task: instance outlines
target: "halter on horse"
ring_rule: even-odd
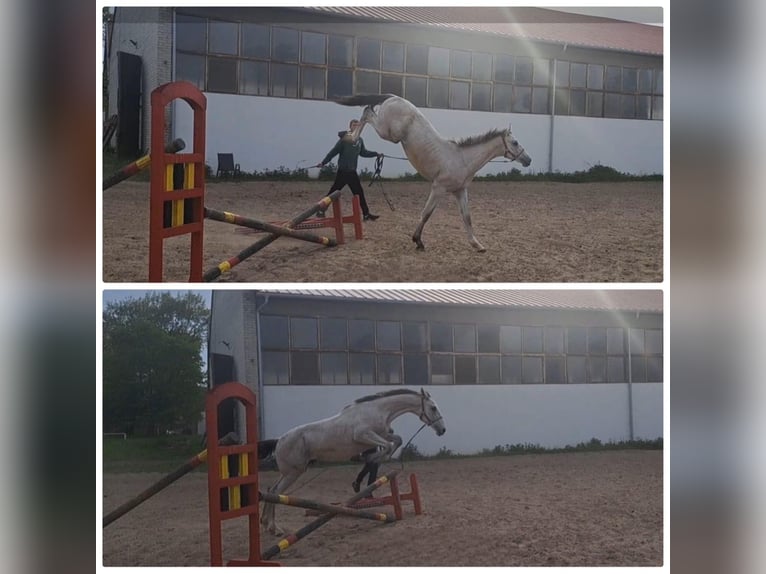
[[[463,222],[471,244],[481,253],[486,250],[474,235],[468,203],[467,186],[479,170],[495,157],[504,157],[512,161],[518,161],[525,167],[531,163],[531,159],[517,140],[513,138],[510,127],[506,130],[490,130],[484,134],[455,141],[443,139],[425,116],[409,101],[395,95],[357,95],[337,99],[337,103],[348,106],[365,106],[360,122],[351,137],[358,138],[366,124],[371,124],[382,139],[396,143],[401,143],[408,159],[418,173],[431,183],[431,191],[421,214],[421,219],[412,237],[419,250],[425,249],[421,237],[423,228],[433,212],[441,196],[448,192],[456,197]],[[374,106],[379,106],[376,113]]]
[[[391,433],[391,421],[406,413],[414,413],[440,436],[446,432],[443,417],[430,395],[421,388],[420,392],[407,389],[398,389],[361,397],[334,416],[293,428],[279,438],[276,443],[275,452],[276,463],[281,475],[269,492],[279,494],[285,491],[314,462],[346,462],[370,448],[378,448],[365,460],[375,462],[387,459],[401,443],[401,438]],[[275,505],[265,502],[260,522],[272,534],[281,535],[285,532],[275,523]]]

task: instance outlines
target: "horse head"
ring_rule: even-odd
[[[434,430],[438,436],[442,436],[446,431],[446,427],[444,423],[444,419],[436,403],[426,391],[421,387],[421,413],[419,417],[422,422],[426,424]]]
[[[518,161],[525,167],[529,166],[532,160],[531,159],[524,149],[514,137],[511,131],[511,126],[509,125],[503,136],[503,144],[505,148],[504,157],[512,161]]]

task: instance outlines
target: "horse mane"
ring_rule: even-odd
[[[494,128],[482,134],[466,137],[459,140],[452,140],[458,147],[463,148],[485,143],[499,136],[503,136],[506,130]]]
[[[420,392],[407,389],[393,389],[395,390],[384,391],[371,395],[364,396],[354,401],[354,404],[362,403],[371,401],[386,397],[400,395],[405,394],[420,395]]]

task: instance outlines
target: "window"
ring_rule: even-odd
[[[621,117],[626,118],[634,118],[636,110],[635,107],[635,96],[626,94],[621,94]]]
[[[278,27],[272,27],[272,59],[285,62],[298,62],[299,31],[295,30]]]
[[[638,92],[646,94],[651,94],[653,86],[653,70],[649,69],[640,69],[638,73]]]
[[[472,355],[467,356],[459,355],[455,355],[455,384],[476,384],[476,357]]]
[[[601,65],[597,65],[589,64],[587,70],[587,88],[595,90],[603,90],[604,74],[604,67]]]
[[[371,354],[367,354],[349,353],[348,359],[349,365],[349,384],[358,385],[370,385],[375,384],[375,356]]]
[[[450,73],[450,49],[435,47],[432,46],[428,48],[428,74],[432,76],[437,76],[448,77]]]
[[[301,97],[307,99],[324,99],[325,95],[325,73],[324,68],[301,67]]]
[[[607,382],[625,382],[625,362],[623,357],[613,357],[611,356],[607,358]]]
[[[615,92],[619,92],[621,88],[622,78],[621,76],[622,72],[621,68],[617,66],[606,66],[605,89],[609,91]]]
[[[531,111],[531,99],[532,89],[528,87],[520,87],[516,86],[513,91],[514,93],[514,97],[512,107],[512,111],[522,113]]]
[[[317,320],[313,318],[304,318],[290,317],[291,343],[292,348],[299,349],[314,349],[318,348],[318,343]]]
[[[401,355],[394,355],[382,354],[377,356],[378,370],[378,384],[402,384],[401,373]]]
[[[420,322],[404,322],[402,326],[404,347],[404,351],[415,352],[424,352],[428,350],[426,335],[426,330],[427,324]]]
[[[472,72],[471,77],[473,80],[484,81],[490,81],[492,78],[492,57],[489,53],[474,52],[472,56]]]
[[[624,355],[624,343],[623,339],[624,335],[624,330],[621,328],[607,328],[606,332],[607,340],[607,353],[611,355]]]
[[[249,23],[242,23],[242,56],[266,59],[270,57],[270,30],[269,26]]]
[[[491,84],[487,84],[473,83],[471,93],[471,110],[490,111],[491,109]]]
[[[428,357],[424,354],[420,355],[404,354],[403,358],[404,366],[404,384],[409,385],[423,385],[428,383]]]
[[[570,63],[566,61],[556,61],[555,80],[556,87],[563,88],[569,86],[569,81]]]
[[[377,335],[377,349],[380,350],[397,351],[401,350],[401,338],[400,323],[391,321],[378,321],[376,325]]]
[[[326,350],[345,350],[348,345],[348,341],[346,329],[346,320],[335,318],[323,318],[319,320],[320,330],[320,348]]]
[[[663,97],[659,97],[653,97],[652,102],[652,119],[663,120]]]
[[[193,84],[200,90],[205,90],[205,56],[178,53],[176,60],[176,76],[177,80],[187,81]]]
[[[535,85],[548,86],[550,83],[550,61],[546,59],[534,59],[533,64],[533,76],[532,83]]]
[[[587,350],[587,331],[585,327],[569,327],[567,330],[567,354],[586,354]]]
[[[521,357],[517,356],[503,356],[501,359],[502,381],[503,384],[522,384],[522,364]]]
[[[621,117],[621,110],[620,106],[621,102],[621,98],[620,94],[606,93],[604,101],[604,117],[617,118]]]
[[[510,354],[512,353],[516,354],[521,353],[522,344],[522,338],[521,327],[513,326],[500,326],[500,352]]]
[[[330,35],[328,40],[328,62],[330,66],[345,67],[352,67],[353,42],[353,38],[344,36]]]
[[[567,356],[567,382],[571,384],[582,384],[586,383],[586,358],[583,356]]]
[[[357,351],[370,351],[374,350],[374,322],[370,320],[354,319],[349,319],[348,325],[349,349]]]
[[[590,327],[588,330],[588,352],[591,354],[606,354],[607,344],[607,338],[606,329],[602,327]]]
[[[586,88],[587,86],[586,80],[587,76],[587,65],[583,63],[571,63],[571,87],[578,88]]]
[[[417,74],[424,75],[428,73],[428,49],[426,46],[410,45],[408,44],[406,48],[406,72],[410,74]]]
[[[193,16],[189,16],[182,14],[176,14],[176,46],[178,50],[198,52],[205,53],[207,45],[206,39],[207,24],[205,19]]]
[[[588,359],[588,382],[593,383],[601,383],[606,382],[606,357],[590,356]]]
[[[240,62],[240,82],[239,91],[244,94],[257,95],[268,95],[269,70],[269,66],[267,62],[250,61],[244,60]]]
[[[522,358],[522,382],[526,384],[538,384],[543,382],[543,373],[542,369],[543,361],[542,357],[525,357]]]
[[[261,344],[264,349],[289,349],[289,337],[288,318],[279,316],[261,316],[260,321],[260,328]]]
[[[301,46],[301,62],[311,64],[322,65],[326,63],[326,35],[318,33],[304,31],[301,34],[302,39]]]
[[[474,325],[458,324],[453,326],[454,332],[454,350],[457,352],[476,352],[476,328]]]
[[[450,81],[450,108],[455,109],[468,109],[470,106],[470,82],[464,82]]]
[[[499,341],[500,327],[496,325],[482,324],[477,326],[478,346],[478,351],[481,353],[500,353]]]
[[[320,353],[320,384],[327,385],[347,384],[348,380],[347,367],[347,357],[346,353]]]
[[[525,326],[522,330],[522,351],[525,353],[543,353],[543,329],[540,327],[529,327]]]
[[[622,79],[622,91],[628,93],[636,93],[638,86],[638,70],[634,68],[623,68]]]
[[[545,114],[549,113],[549,88],[534,87],[532,90],[532,107],[531,109],[532,113],[536,113]]]
[[[655,74],[655,81],[654,94],[663,94],[663,70],[656,70],[654,76]]]
[[[594,117],[603,117],[603,93],[599,92],[587,92],[587,116]]]
[[[502,54],[495,55],[494,80],[497,82],[513,82],[513,75],[515,60],[513,56]]]
[[[651,119],[651,96],[646,95],[642,95],[636,97],[636,117],[640,119]]]
[[[532,84],[533,70],[533,63],[532,58],[526,57],[516,57],[514,80],[516,84],[527,85]]]
[[[402,84],[403,78],[402,76],[386,74],[381,74],[381,85],[380,92],[386,94],[391,94],[403,96],[403,91]]]
[[[566,383],[565,370],[565,357],[550,357],[546,356],[545,361],[545,384],[561,384]]]
[[[431,384],[452,384],[454,380],[453,375],[452,355],[431,355]]]
[[[439,323],[431,323],[430,326],[431,351],[444,352],[453,352],[452,328],[451,324]]]
[[[428,83],[428,106],[436,108],[449,108],[449,80],[442,80],[429,78]]]
[[[298,66],[282,64],[273,64],[271,66],[271,95],[279,97],[297,97],[298,91]]]
[[[357,38],[357,59],[356,63],[357,67],[369,69],[380,70],[381,42],[380,40],[364,38]]]
[[[289,352],[263,351],[262,356],[263,365],[262,367],[264,382],[267,385],[287,385],[289,382]]]
[[[500,356],[479,356],[478,359],[479,369],[478,384],[496,384],[500,383]]]
[[[662,354],[663,350],[663,330],[654,330],[648,329],[644,331],[645,349],[647,354]]]
[[[416,106],[426,106],[427,100],[426,94],[427,92],[427,82],[426,78],[407,76],[405,79],[405,93],[404,97]]]
[[[238,51],[239,35],[239,24],[232,22],[228,22],[211,20],[209,23],[209,52],[218,54],[237,55]]]
[[[291,383],[294,385],[316,385],[320,380],[318,364],[318,353],[314,352],[294,352],[290,353]]]
[[[382,47],[382,64],[381,69],[387,71],[400,72],[404,72],[404,45],[400,43],[383,42]]]
[[[564,329],[560,327],[545,327],[545,354],[564,354]]]
[[[570,115],[579,115],[581,116],[586,115],[586,92],[583,90],[571,90],[570,95],[570,110],[569,108]],[[602,94],[595,94],[599,96]],[[599,111],[599,116],[601,115]]]
[[[376,72],[357,71],[355,74],[356,84],[355,93],[360,94],[376,94],[380,93],[379,90],[380,74]]]
[[[513,94],[513,87],[509,84],[499,84],[495,83],[494,88],[493,111],[506,113],[511,112],[512,108]]]
[[[345,70],[329,69],[327,77],[327,96],[329,100],[343,96],[352,95],[353,91],[353,78],[351,70]]]
[[[237,60],[233,59],[216,58],[210,57],[208,60],[208,81],[207,90],[215,92],[232,93],[236,93],[238,85],[237,78]]]
[[[451,50],[451,77],[456,78],[464,78],[466,79],[471,78],[471,52],[458,50]]]

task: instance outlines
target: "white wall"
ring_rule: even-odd
[[[427,388],[439,406],[445,419],[447,431],[441,438],[428,428],[421,431],[413,442],[422,454],[434,454],[444,447],[457,453],[470,454],[499,445],[528,443],[549,447],[561,447],[587,441],[595,437],[603,442],[629,439],[627,385],[605,384],[599,385],[461,386],[448,387],[432,386]],[[336,414],[342,407],[363,395],[396,387],[324,386],[267,386],[264,391],[265,410],[263,439],[278,437],[294,426]],[[634,412],[635,438],[654,439],[663,436],[662,401],[662,384],[634,384]],[[406,442],[422,425],[416,416],[407,414],[394,421],[394,429]]]
[[[217,166],[217,152],[232,152],[244,171],[304,167],[318,163],[335,143],[338,131],[347,128],[349,120],[361,115],[362,108],[347,108],[331,102],[205,93],[208,99],[206,161],[215,170]],[[586,170],[596,164],[607,165],[623,172],[639,174],[663,173],[662,122],[654,121],[556,117],[552,171],[568,172]],[[482,133],[492,128],[504,128],[511,122],[514,134],[533,159],[528,169],[517,163],[490,163],[479,173],[488,174],[518,169],[525,173],[548,172],[549,166],[550,116],[430,109],[422,109],[424,113],[444,137],[458,138]],[[369,125],[362,134],[367,148],[390,156],[405,157],[401,146],[382,141]],[[190,143],[192,136],[191,109],[181,101],[176,107],[173,137],[181,137]],[[415,171],[409,162],[389,158],[384,163],[383,176],[393,176]],[[374,159],[361,159],[358,167],[372,169]]]

